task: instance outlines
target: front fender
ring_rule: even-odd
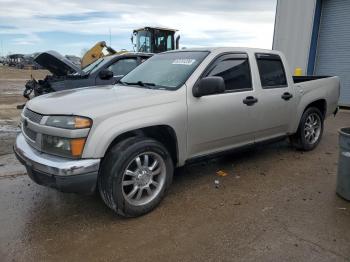
[[[166,125],[172,128],[175,132],[177,138],[179,159],[179,164],[185,161],[181,158],[186,155],[186,105],[178,101],[172,103],[164,104],[153,107],[140,109],[111,117],[99,122],[97,125],[92,128],[88,137],[83,154],[83,158],[102,158],[111,144],[116,138],[124,133],[147,127],[162,125]]]

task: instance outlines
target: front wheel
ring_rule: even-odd
[[[173,163],[170,154],[162,144],[155,140],[143,137],[133,137],[121,142],[116,145],[108,152],[102,165],[99,180],[99,190],[103,200],[113,211],[122,216],[131,217],[139,216],[149,212],[159,204],[171,183],[173,175]]]
[[[319,109],[314,107],[309,107],[303,114],[300,121],[297,133],[291,136],[290,139],[292,143],[297,149],[307,151],[313,150],[319,143],[322,137],[324,126],[324,118],[322,114]]]

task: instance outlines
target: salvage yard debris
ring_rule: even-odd
[[[216,188],[219,188],[220,184],[219,180],[214,180],[214,184]]]
[[[216,175],[223,177],[227,176],[229,174],[221,170],[215,173],[218,174]]]

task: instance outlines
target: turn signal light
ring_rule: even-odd
[[[91,120],[87,118],[77,117],[75,117],[75,128],[87,128],[91,127]]]
[[[84,147],[86,139],[84,138],[78,138],[76,139],[71,139],[70,142],[71,149],[71,153],[73,157],[80,157],[82,154]]]

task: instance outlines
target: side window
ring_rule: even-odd
[[[130,58],[126,59],[123,59],[119,60],[113,64],[108,67],[107,69],[113,72],[114,76],[123,76],[127,74],[135,68],[137,67],[138,63],[136,58]]]
[[[285,71],[281,59],[278,55],[268,54],[256,54],[257,63],[259,71],[261,82],[262,88],[266,89],[269,88],[280,88],[287,87],[287,81]]]
[[[156,43],[155,47],[156,51],[161,52],[163,52],[167,50],[166,46],[167,44],[166,36],[164,35],[158,35],[156,38]]]
[[[226,55],[219,59],[208,72],[206,76],[219,76],[223,78],[225,82],[226,91],[243,91],[252,89],[252,85],[250,68],[248,58],[244,57],[240,58],[228,55]]]
[[[172,41],[172,35],[168,35],[167,38],[167,48],[168,52],[169,50],[173,50]]]

